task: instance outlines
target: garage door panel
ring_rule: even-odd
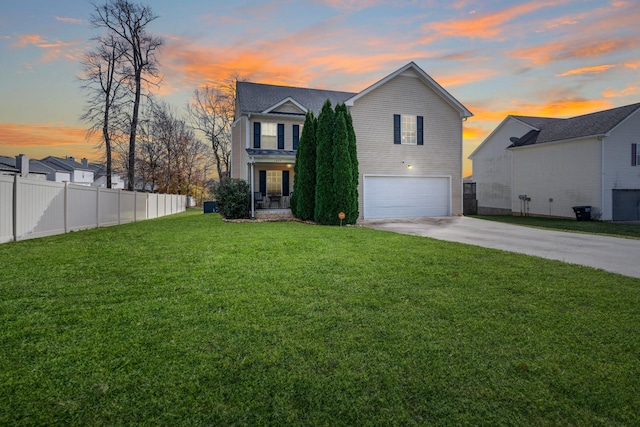
[[[450,180],[446,177],[403,177],[381,176],[364,176],[364,218],[394,218],[413,217],[446,216],[450,215]]]

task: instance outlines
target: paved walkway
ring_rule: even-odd
[[[587,234],[562,232],[521,226],[467,217],[439,217],[437,218],[412,218],[397,220],[365,220],[359,223],[370,228],[469,244],[525,254],[587,266],[640,279],[640,240],[611,237]]]

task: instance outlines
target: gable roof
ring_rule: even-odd
[[[565,119],[550,119],[538,122],[537,129],[537,133],[533,134],[530,132],[520,138],[507,148],[511,148],[524,146],[579,138],[605,136],[626,119],[640,108],[640,103],[630,105],[573,117]],[[525,116],[513,116],[522,121],[530,120],[534,121],[538,118],[528,118]]]
[[[17,166],[15,157],[4,156],[0,155],[0,170],[18,173],[20,171]],[[29,172],[32,173],[43,174],[47,174],[54,171],[54,170],[45,164],[37,160],[33,159],[29,159]]]
[[[273,85],[238,81],[236,84],[236,94],[239,105],[240,113],[251,113],[256,114],[267,113],[288,101],[292,101],[305,109],[313,112],[318,115],[325,101],[329,99],[333,105],[344,102],[355,94],[350,92],[344,92],[316,89]]]
[[[461,117],[465,118],[473,116],[471,112],[448,92],[441,86],[416,64],[411,62],[377,82],[355,95],[344,103],[348,106],[353,106],[355,101],[381,86],[396,77],[412,69],[422,80],[431,89],[459,112]]]
[[[71,171],[78,170],[91,171],[88,166],[86,167],[80,163],[76,162],[74,158],[61,158],[52,156],[48,156],[40,161],[56,170],[61,171]]]

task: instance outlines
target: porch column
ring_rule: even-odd
[[[251,194],[250,196],[251,200],[251,219],[255,219],[255,208],[254,203],[255,205],[254,188],[254,176],[255,158],[251,156],[250,167],[250,176],[251,184],[250,182]]]

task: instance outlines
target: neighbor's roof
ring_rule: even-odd
[[[51,167],[55,170],[61,171],[65,171],[84,170],[88,171],[92,170],[84,166],[71,158],[63,158],[52,156],[48,156],[40,161]]]
[[[241,113],[261,113],[289,98],[318,115],[325,101],[328,99],[335,105],[343,102],[355,95],[355,93],[334,91],[327,90],[273,85],[238,81],[236,85],[237,91],[237,97]]]
[[[618,125],[633,113],[640,108],[640,103],[625,106],[607,110],[564,119],[549,119],[520,116],[511,116],[535,127],[536,129],[529,132],[520,138],[518,142],[512,144],[508,148],[558,141],[587,137],[605,136]]]

